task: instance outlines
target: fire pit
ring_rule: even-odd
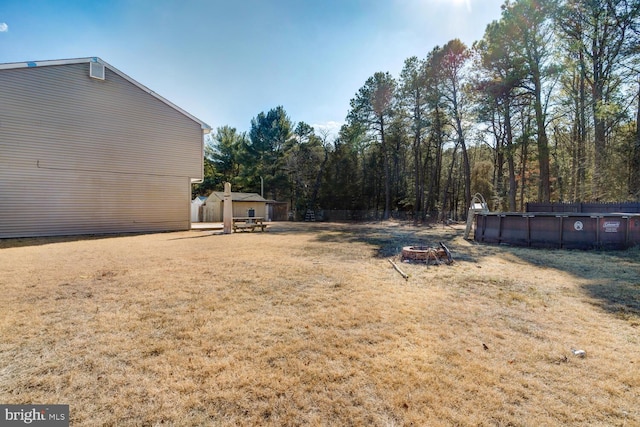
[[[402,261],[415,262],[425,262],[428,264],[432,261],[436,264],[440,264],[444,262],[446,264],[453,264],[453,259],[449,250],[441,241],[438,248],[422,246],[407,246],[402,248]]]

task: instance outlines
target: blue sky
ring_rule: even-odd
[[[304,121],[318,129],[338,127],[344,120],[349,108],[349,101],[369,77],[378,71],[388,71],[397,78],[405,59],[413,55],[423,58],[436,46],[458,37],[469,45],[481,38],[488,23],[500,17],[502,0],[130,0],[40,0],[0,0],[0,63],[97,56],[215,128],[228,124],[242,131],[249,131],[251,118],[281,104],[294,122]]]

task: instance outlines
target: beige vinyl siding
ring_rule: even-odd
[[[190,225],[190,181],[202,178],[202,132],[201,125],[107,68],[104,81],[89,78],[89,63],[76,64],[0,70],[0,237],[7,237],[188,229]]]
[[[248,211],[253,208],[254,212],[254,216],[259,217],[265,217],[266,206],[265,202],[232,202],[233,210],[233,217],[241,217],[248,216]]]
[[[190,182],[185,178],[163,177],[152,177],[141,175],[127,176],[127,183],[123,185],[122,177],[109,174],[82,174],[64,171],[46,171],[39,168],[34,174],[16,180],[17,173],[13,173],[11,179],[7,179],[7,170],[0,171],[0,223],[1,237],[22,237],[48,235],[60,235],[177,230],[190,228],[189,215]],[[20,191],[24,188],[31,188],[28,192]]]

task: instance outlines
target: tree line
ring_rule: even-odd
[[[226,126],[217,129],[205,147],[205,181],[194,188],[194,195],[221,189],[223,181],[230,181],[235,191],[265,191],[264,197],[287,202],[300,220],[308,210],[347,210],[355,217],[371,211],[384,220],[396,212],[421,221],[463,217],[475,193],[480,193],[489,201],[491,210],[522,211],[526,202],[564,202],[640,200],[640,0],[506,0],[500,18],[487,26],[483,38],[469,46],[457,39],[431,49],[424,58],[408,57],[399,76],[376,71],[351,98],[349,113],[337,137],[317,131],[305,122],[294,123],[281,105],[252,119],[249,133]]]

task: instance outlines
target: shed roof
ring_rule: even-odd
[[[186,116],[200,125],[204,133],[209,133],[212,129],[209,125],[197,118],[145,86],[138,82],[100,58],[96,57],[86,57],[84,58],[67,59],[53,60],[35,61],[8,63],[0,63],[0,70],[26,68],[75,64],[82,63],[98,63],[103,65],[110,70],[162,102]]]
[[[203,204],[207,199],[207,197],[203,196],[197,196],[190,202],[195,203]]]
[[[267,202],[263,197],[256,193],[231,192],[232,202]],[[207,200],[218,201],[224,200],[224,192],[212,192],[209,196]]]

